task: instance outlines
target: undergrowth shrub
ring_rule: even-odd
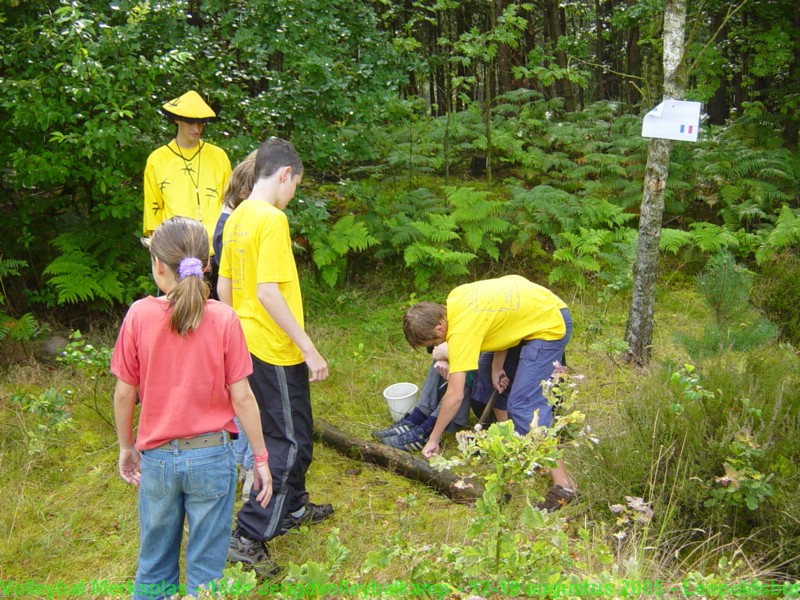
[[[778,326],[781,338],[795,345],[800,346],[800,291],[800,253],[787,251],[771,258],[762,264],[754,276],[751,297],[753,304]]]
[[[703,337],[699,338],[683,335],[677,336],[687,349],[691,357],[695,358],[729,350],[742,351],[758,347],[774,339],[777,333],[776,326],[753,309],[749,301],[752,278],[752,274],[736,262],[730,253],[720,253],[710,259],[704,271],[696,277],[697,287],[702,294],[713,318],[712,323],[704,329]]]
[[[34,455],[43,454],[47,449],[56,444],[60,434],[74,428],[74,424],[66,395],[55,388],[46,388],[42,390],[18,390],[10,396],[11,405],[16,413],[18,426],[24,435],[28,455]]]
[[[5,259],[0,253],[0,341],[7,345],[9,340],[25,347],[25,343],[39,338],[47,332],[47,327],[38,321],[34,315],[28,312],[17,316],[6,291],[6,282],[9,277],[20,277],[20,270],[27,267],[27,261],[12,259]]]
[[[682,540],[678,546],[663,547],[663,561],[678,560],[698,550],[713,537],[718,545],[739,544],[753,556],[765,557],[765,564],[775,564],[795,576],[800,575],[800,526],[794,516],[799,508],[796,491],[800,477],[800,452],[792,441],[800,432],[800,362],[790,351],[773,349],[712,356],[697,366],[666,367],[650,375],[634,393],[619,400],[620,421],[611,432],[597,432],[602,441],[586,462],[590,473],[584,475],[598,511],[618,502],[620,488],[635,497],[642,497],[653,510],[652,533]]]

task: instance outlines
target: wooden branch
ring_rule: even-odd
[[[314,431],[317,437],[327,444],[348,457],[379,465],[411,479],[418,481],[459,502],[471,502],[482,496],[483,488],[480,483],[465,480],[448,471],[436,471],[427,462],[413,456],[409,453],[386,445],[360,439],[349,435],[322,419],[314,419]]]

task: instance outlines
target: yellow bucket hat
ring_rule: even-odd
[[[197,92],[193,91],[189,91],[182,95],[169,101],[162,106],[162,110],[169,119],[178,120],[189,122],[206,122],[216,119],[216,114]]]

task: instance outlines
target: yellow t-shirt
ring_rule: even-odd
[[[264,200],[245,200],[229,217],[224,226],[220,276],[231,279],[233,307],[239,316],[250,352],[262,361],[275,365],[288,366],[302,363],[304,359],[301,351],[271,317],[258,299],[257,290],[258,283],[277,283],[281,292],[297,322],[304,327],[304,317],[299,279],[292,249],[288,220],[283,212]]]
[[[230,162],[225,152],[218,147],[201,141],[198,147],[190,150],[179,148],[174,139],[167,144],[153,151],[148,158],[144,174],[144,204],[143,227],[144,235],[149,236],[164,221],[174,216],[182,216],[200,220],[208,233],[210,244],[213,238],[214,229],[222,207],[222,199],[231,171]]]
[[[451,372],[466,372],[477,369],[480,352],[500,351],[516,346],[520,341],[533,339],[560,340],[567,332],[560,310],[567,305],[551,291],[518,275],[510,275],[499,278],[480,281],[460,286],[451,291],[447,300],[447,340]]]

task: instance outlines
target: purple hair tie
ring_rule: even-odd
[[[191,276],[202,278],[204,273],[203,269],[203,265],[199,258],[188,257],[181,260],[178,266],[177,272],[179,281]]]

